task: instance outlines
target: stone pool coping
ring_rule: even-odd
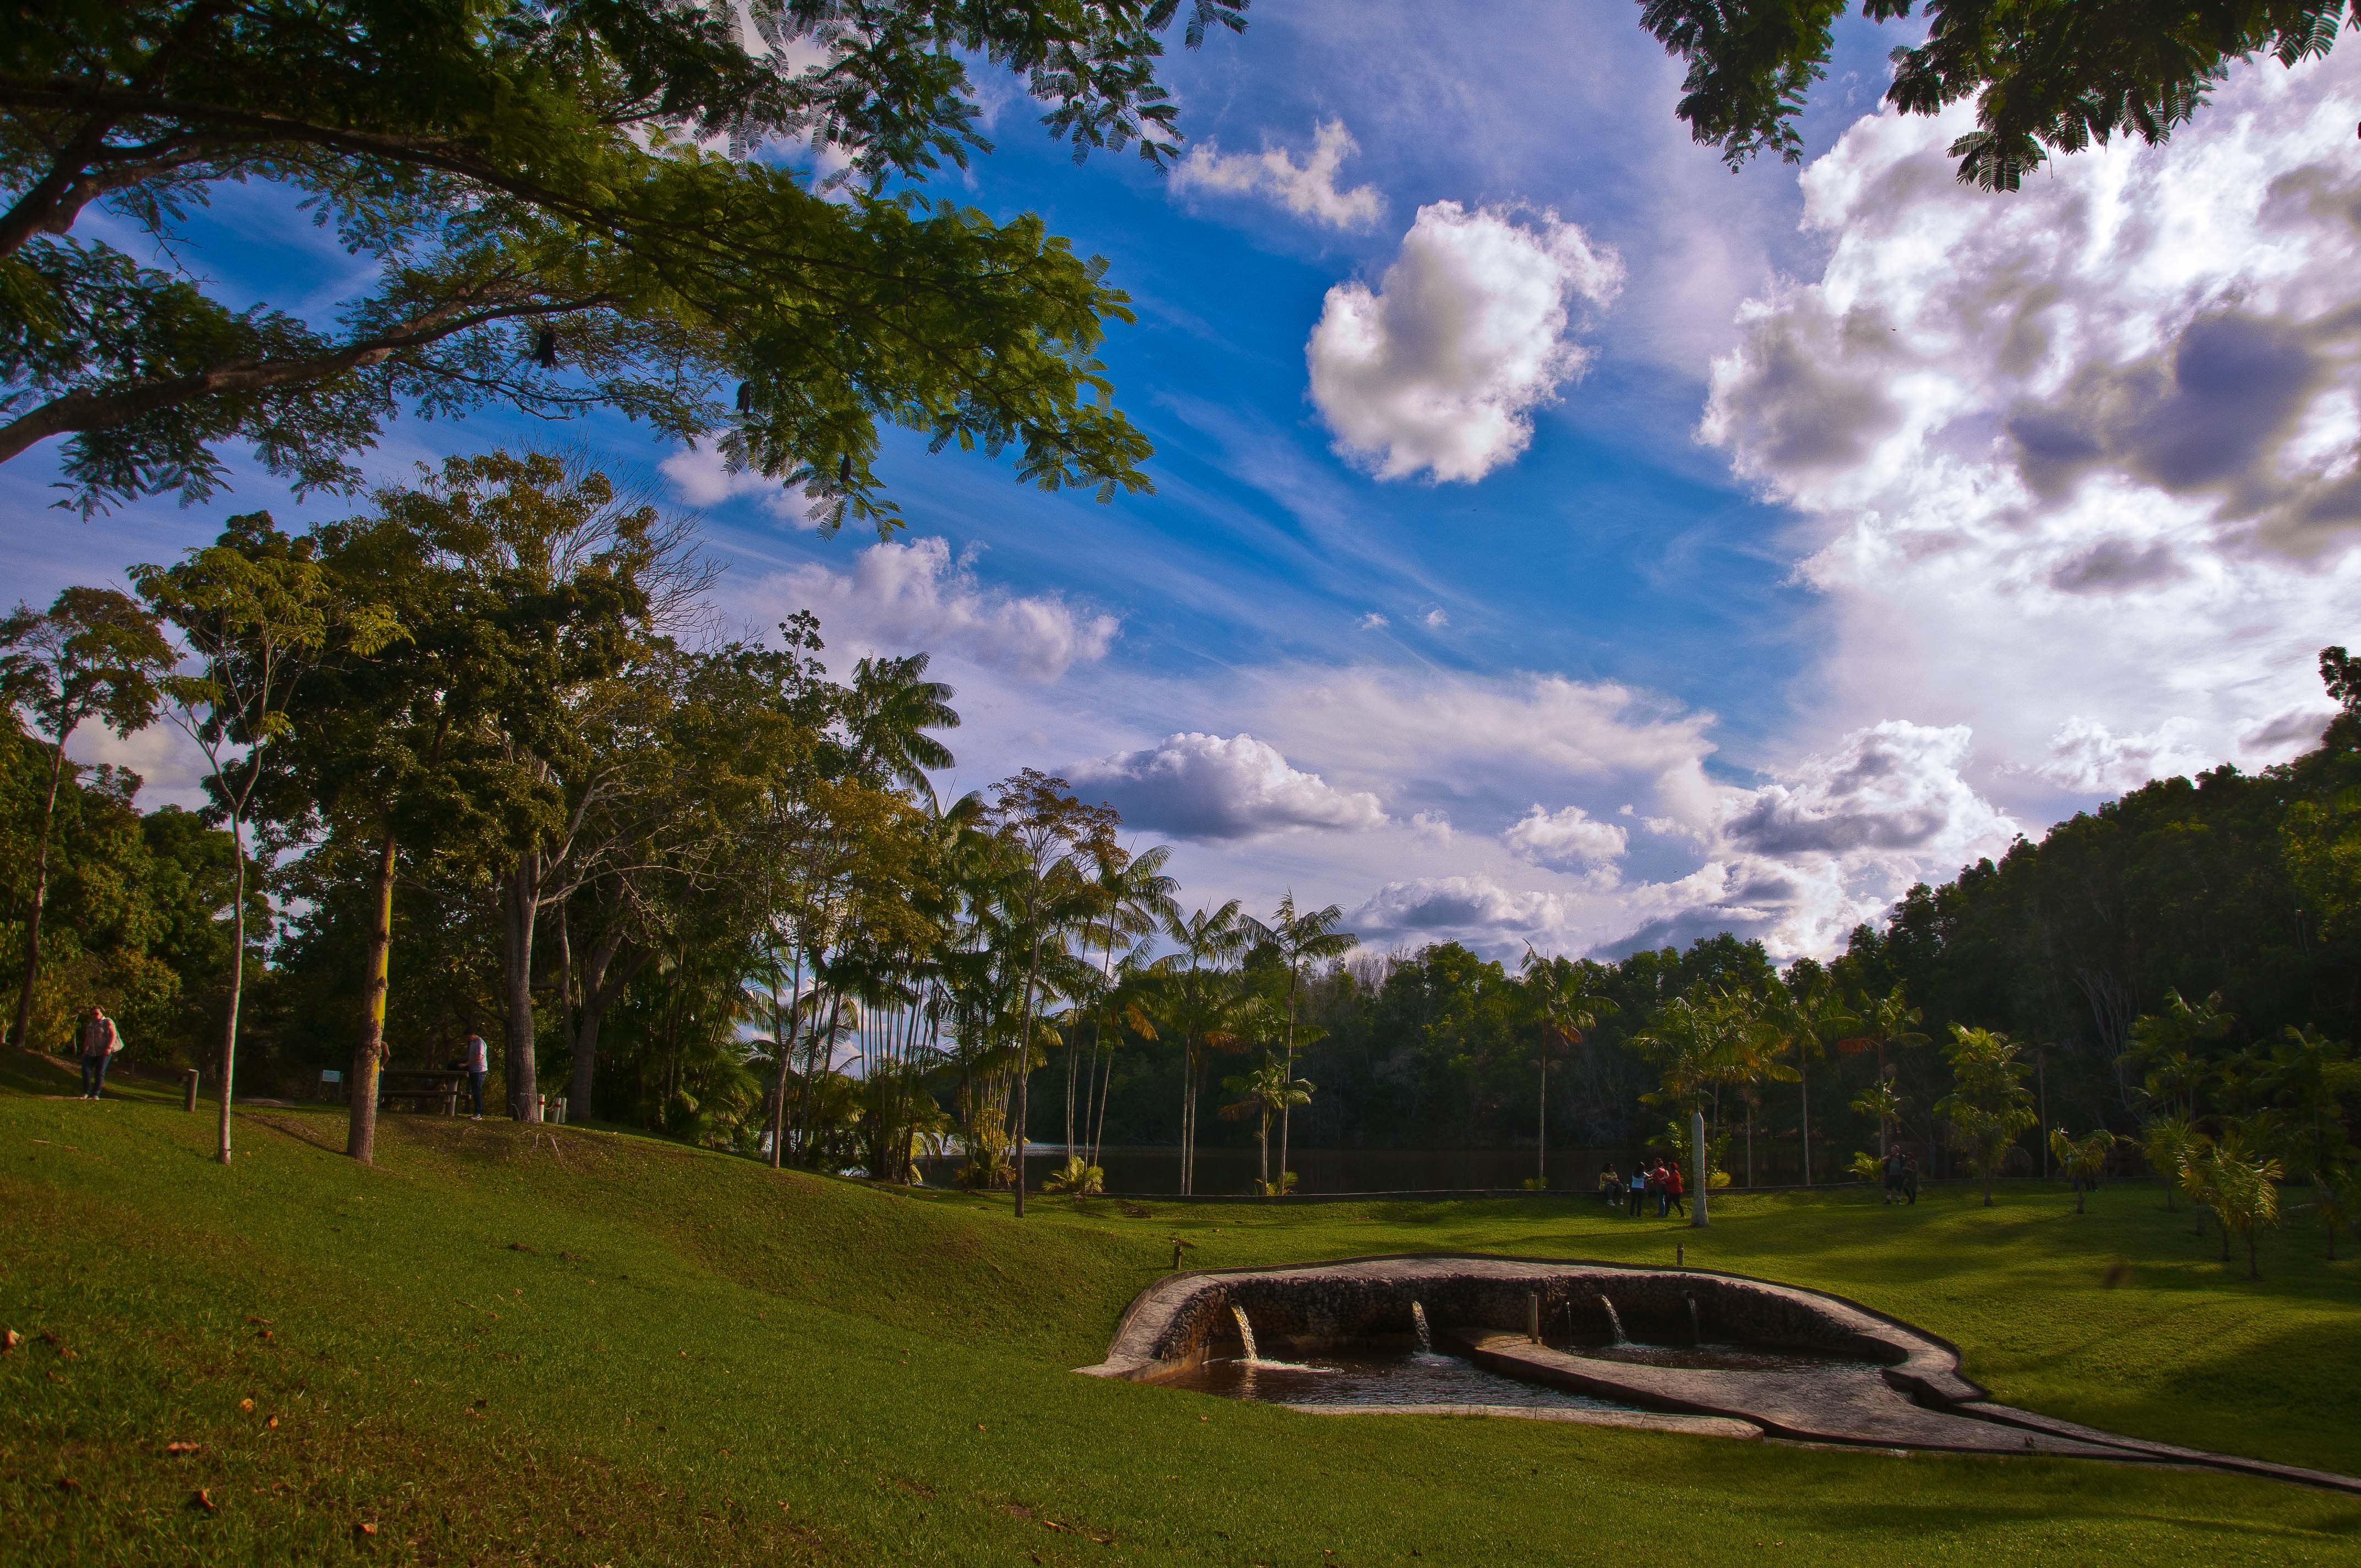
[[[1252,1308],[1260,1336],[1300,1348],[1371,1333],[1404,1334],[1412,1299],[1448,1303],[1435,1332],[1490,1372],[1644,1407],[1626,1412],[1487,1406],[1289,1406],[1304,1413],[1489,1415],[1883,1450],[2067,1457],[2199,1468],[2285,1481],[2361,1496],[2361,1478],[2136,1439],[2001,1405],[1959,1370],[1960,1348],[1941,1336],[1835,1294],[1719,1270],[1650,1268],[1588,1259],[1526,1258],[1447,1252],[1385,1255],[1315,1263],[1191,1271],[1168,1276],[1141,1292],[1125,1311],[1104,1360],[1079,1373],[1148,1382],[1206,1360],[1211,1344],[1232,1332],[1227,1308]],[[1534,1343],[1520,1331],[1529,1294],[1572,1318],[1612,1288],[1626,1304],[1662,1321],[1667,1299],[1685,1302],[1691,1321],[1747,1320],[1754,1340],[1844,1352],[1869,1365],[1796,1374],[1675,1367],[1582,1355]]]
[[[1576,1408],[1471,1403],[1424,1405],[1354,1405],[1288,1403],[1281,1407],[1299,1413],[1316,1415],[1401,1415],[1502,1418],[1623,1428],[1741,1440],[1758,1440],[1763,1436],[1762,1429],[1744,1420],[1652,1410],[1604,1410]]]

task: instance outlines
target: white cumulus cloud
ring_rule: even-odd
[[[1971,105],[1933,117],[1867,115],[1802,174],[1806,225],[1828,247],[1818,277],[1775,285],[1741,312],[1741,345],[1715,363],[1701,436],[1809,524],[1805,578],[1828,594],[1836,624],[1820,685],[1838,722],[1899,712],[1973,727],[2018,784],[2098,794],[2216,760],[2277,761],[2322,707],[2315,651],[2348,633],[2361,576],[2361,168],[2352,153],[2361,106],[2361,49],[2287,70],[2273,62],[2235,68],[2195,120],[2157,148],[2131,137],[2054,161],[2011,196],[1960,187],[1947,147],[1973,122]]]
[[[1630,838],[1626,828],[1594,818],[1580,806],[1570,806],[1551,813],[1538,803],[1501,835],[1502,842],[1513,852],[1537,864],[1574,867],[1591,867],[1616,861],[1627,851]]]
[[[1487,875],[1455,875],[1389,882],[1353,912],[1346,924],[1367,942],[1393,939],[1419,943],[1456,939],[1483,949],[1548,934],[1566,927],[1573,916],[1566,900],[1554,893],[1508,888]]]
[[[1300,160],[1284,148],[1267,148],[1259,153],[1224,153],[1211,139],[1197,146],[1172,170],[1169,183],[1175,192],[1199,192],[1266,197],[1299,215],[1338,229],[1364,229],[1373,225],[1384,208],[1383,197],[1374,186],[1365,184],[1340,190],[1337,181],[1343,162],[1359,148],[1341,120],[1331,118],[1316,126],[1312,149]]]
[[[1085,609],[1057,593],[1021,595],[981,582],[970,558],[954,557],[947,540],[925,536],[906,543],[883,543],[862,549],[845,573],[814,562],[764,577],[752,592],[756,602],[784,609],[809,609],[818,615],[829,646],[894,653],[919,651],[948,652],[981,666],[1027,681],[1053,682],[1075,663],[1095,662],[1105,655],[1121,629],[1116,617]]]
[[[1344,451],[1367,463],[1379,478],[1407,478],[1423,472],[1439,481],[1474,481],[1521,455],[1532,437],[1532,413],[1587,367],[1592,350],[1574,339],[1578,307],[1604,308],[1621,287],[1625,269],[1617,253],[1549,210],[1529,214],[1445,201],[1422,207],[1376,289],[1356,280],[1331,288],[1307,347],[1312,397]]]
[[[1318,774],[1299,770],[1276,748],[1246,733],[1229,737],[1198,732],[1173,733],[1155,746],[1079,763],[1065,773],[1079,795],[1104,798],[1123,814],[1126,826],[1201,840],[1234,840],[1291,828],[1364,830],[1383,825],[1388,818],[1375,794],[1334,788]]]
[[[2190,773],[2208,765],[2209,758],[2190,745],[2199,726],[2187,718],[2171,718],[2147,733],[2115,734],[2103,722],[2078,715],[2070,718],[2050,739],[2047,756],[2032,771],[2059,786],[2082,794],[2118,794],[2139,787],[2152,779]]]
[[[1845,854],[1855,851],[1957,854],[1996,840],[2004,844],[2015,824],[1982,796],[1960,773],[1971,749],[1971,732],[1966,726],[1938,728],[1890,719],[1849,734],[1833,753],[1806,759],[1789,782],[1776,782],[1737,797],[1724,825],[1730,840],[1748,850],[1769,855]]]

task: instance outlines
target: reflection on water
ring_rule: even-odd
[[[1533,1408],[1629,1409],[1615,1402],[1495,1375],[1456,1356],[1429,1352],[1388,1353],[1356,1350],[1343,1354],[1323,1354],[1316,1364],[1216,1360],[1159,1380],[1169,1386],[1263,1402],[1340,1406],[1499,1405]]]
[[[1613,1343],[1551,1339],[1549,1347],[1597,1360],[1677,1368],[1769,1372],[1805,1372],[1834,1369],[1877,1371],[1880,1365],[1844,1354],[1806,1349],[1712,1343],[1675,1346],[1624,1341]]]

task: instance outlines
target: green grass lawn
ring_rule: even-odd
[[[613,1134],[390,1117],[373,1170],[343,1159],[340,1116],[265,1109],[241,1117],[236,1167],[209,1162],[211,1116],[136,1092],[96,1104],[20,1057],[0,1077],[0,1322],[27,1337],[0,1361],[0,1562],[38,1563],[1039,1563],[1708,1564],[1724,1563],[2361,1563],[2361,1502],[2334,1494],[2225,1475],[2054,1461],[1887,1456],[1503,1420],[1319,1417],[1071,1375],[1101,1355],[1123,1305],[1161,1272],[1178,1234],[1200,1267],[1432,1248],[1667,1264],[1680,1241],[1692,1262],[1832,1289],[1951,1337],[1999,1398],[2139,1435],[2361,1473],[2361,1265],[2327,1262],[2317,1228],[2272,1237],[2254,1285],[2146,1188],[2105,1190],[2079,1219],[2062,1190],[2021,1183],[1990,1212],[1953,1189],[1897,1210],[1862,1195],[1718,1197],[1711,1231],[1610,1218],[1587,1200],[1156,1207],[1145,1217],[1044,1199],[1021,1223],[1002,1200],[882,1191]]]

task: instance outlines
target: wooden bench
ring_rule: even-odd
[[[467,1076],[463,1071],[448,1069],[386,1069],[380,1076],[379,1097],[380,1110],[401,1106],[448,1116],[455,1115]]]

